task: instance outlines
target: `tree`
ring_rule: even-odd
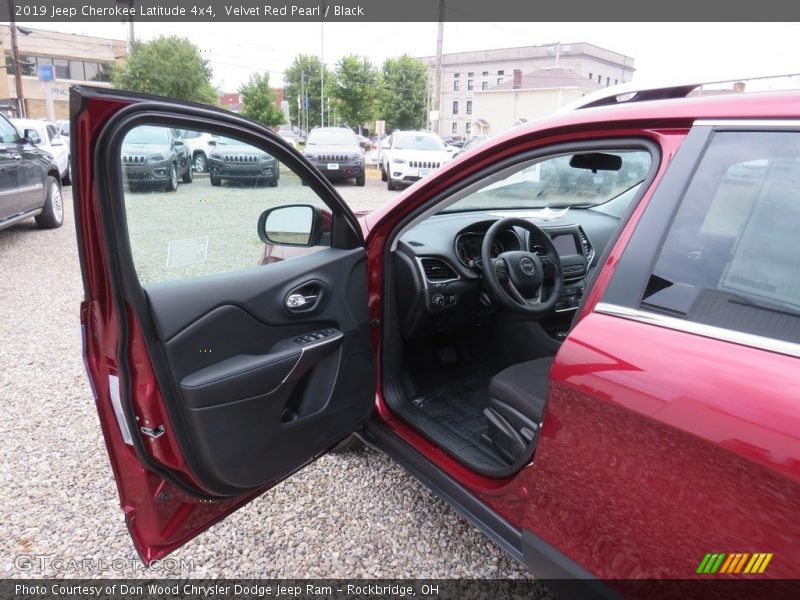
[[[337,100],[337,115],[340,121],[354,127],[358,127],[370,121],[375,117],[379,92],[379,71],[367,58],[356,55],[349,55],[341,59],[337,64],[334,79],[334,95]]]
[[[383,65],[383,84],[381,94],[381,114],[389,129],[415,129],[422,128],[426,122],[426,90],[427,70],[424,64],[411,56],[405,54],[400,57],[387,59]]]
[[[240,87],[239,92],[243,106],[241,114],[258,122],[268,127],[272,127],[283,124],[285,120],[284,113],[275,105],[276,97],[269,84],[269,75],[254,73],[250,78],[248,82]]]
[[[296,56],[292,64],[285,73],[285,97],[289,103],[292,121],[300,127],[304,127],[304,119],[300,119],[300,113],[298,109],[298,96],[301,100],[301,107],[303,104],[301,88],[305,90],[305,95],[308,99],[308,124],[310,128],[320,125],[320,85],[321,63],[319,57],[310,55],[301,54]],[[324,70],[325,82],[325,97],[326,111],[333,89],[333,80],[327,66]]]
[[[136,42],[128,58],[116,64],[112,70],[112,82],[117,88],[209,104],[217,104],[217,96],[211,82],[211,69],[201,56],[199,49],[187,39],[175,36],[162,36],[150,42]]]

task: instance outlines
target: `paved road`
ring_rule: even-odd
[[[526,572],[484,536],[382,454],[366,449],[324,457],[217,525],[172,555],[181,563],[165,563],[160,571],[142,571],[127,533],[81,359],[78,307],[82,295],[69,188],[65,188],[67,204],[66,224],[58,230],[39,231],[32,220],[0,232],[0,433],[0,577],[53,576],[129,576],[150,577],[158,575],[246,577],[423,577],[427,578],[527,576]],[[343,183],[337,187],[355,207],[374,207],[395,195],[373,178],[364,189]],[[70,561],[87,558],[96,561],[87,571],[62,570]],[[33,571],[20,570],[19,555],[44,557]]]

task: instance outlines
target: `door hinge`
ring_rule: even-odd
[[[165,429],[164,425],[160,425],[156,428],[140,427],[141,433],[150,437],[154,439],[158,438],[165,433]]]

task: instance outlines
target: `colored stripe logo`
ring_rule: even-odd
[[[707,553],[698,567],[696,573],[701,574],[738,574],[742,573],[751,574],[759,574],[764,573],[773,556],[773,553]]]

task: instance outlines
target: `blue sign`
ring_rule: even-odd
[[[54,69],[53,65],[38,65],[38,77],[40,81],[47,82],[55,80]]]
[[[310,105],[310,100],[308,96],[306,96],[305,101],[305,105],[306,109],[309,109],[311,104]]]

